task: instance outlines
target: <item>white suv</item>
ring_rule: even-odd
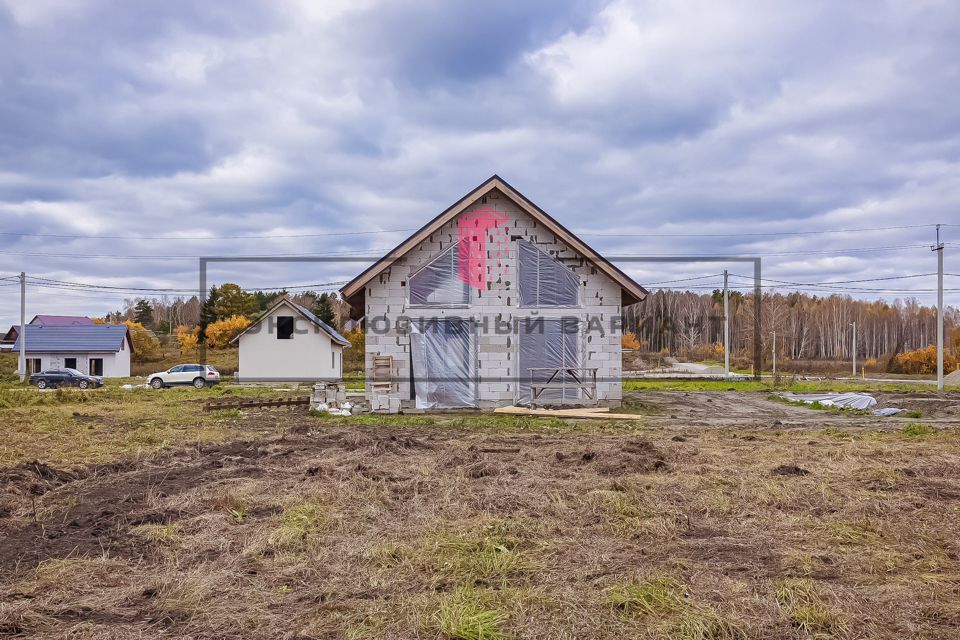
[[[196,364],[184,364],[175,366],[164,372],[153,373],[147,376],[148,384],[155,389],[176,385],[191,385],[198,389],[220,382],[220,374],[213,366]]]

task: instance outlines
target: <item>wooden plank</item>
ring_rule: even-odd
[[[309,395],[304,397],[286,398],[266,398],[208,401],[204,406],[204,411],[227,409],[274,407],[309,405],[310,401]]]
[[[393,368],[393,356],[374,356],[373,361],[373,382],[382,382],[392,380]]]
[[[544,409],[537,409],[544,411],[549,411],[556,414],[561,414],[569,412],[577,414],[586,412],[593,413],[598,413],[602,414],[611,412],[608,407],[568,407],[566,408]],[[494,409],[494,413],[514,413],[518,410],[527,411],[531,409],[527,407],[507,406]]]
[[[533,409],[524,407],[511,406],[493,409],[495,413],[550,417],[573,418],[610,419],[642,420],[645,416],[637,414],[612,413],[606,408],[589,408],[543,409]]]

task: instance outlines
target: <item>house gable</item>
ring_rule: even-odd
[[[372,409],[394,411],[413,406],[422,407],[459,398],[457,406],[497,407],[528,399],[532,368],[556,366],[558,353],[564,365],[582,370],[592,379],[596,373],[596,402],[612,405],[620,401],[622,285],[510,197],[495,188],[430,233],[363,285],[361,314],[366,317],[365,367],[369,376],[389,365],[389,382],[367,385]],[[449,259],[451,250],[459,259],[456,266],[458,281],[466,283],[470,297],[460,305],[447,295],[424,302],[422,295],[411,293],[411,278],[432,264],[441,271],[440,283],[453,282]],[[467,318],[471,323],[467,344],[447,341],[458,321]],[[525,279],[534,297],[532,304],[522,304]],[[423,386],[432,376],[443,383]],[[549,358],[539,358],[535,353],[547,353]],[[564,402],[580,400],[564,396]]]
[[[282,297],[258,317],[251,324],[232,339],[231,343],[237,343],[243,335],[260,330],[262,323],[276,317],[281,308],[285,308],[293,316],[308,326],[315,332],[323,333],[333,344],[348,348],[351,344],[338,332],[320,319],[310,311],[304,307],[295,303],[286,297]]]
[[[280,299],[245,330],[234,338],[232,342],[239,343],[239,368],[236,374],[240,381],[301,381],[342,378],[343,349],[349,346],[349,342],[337,340],[338,332],[323,323],[306,309],[287,299]]]
[[[623,305],[643,300],[647,294],[646,290],[601,256],[575,235],[499,177],[494,175],[425,225],[373,265],[341,289],[344,297],[351,305],[355,317],[362,316],[364,287],[382,273],[425,241],[433,241],[434,234],[445,232],[444,227],[463,217],[466,223],[458,231],[472,226],[477,232],[503,226],[509,227],[509,222],[495,219],[500,213],[496,207],[479,208],[492,200],[506,198],[528,217],[528,222],[537,225],[545,232],[552,235],[580,257],[605,274],[620,286]],[[465,279],[477,274],[476,264],[468,264]],[[474,279],[470,284],[478,284]]]

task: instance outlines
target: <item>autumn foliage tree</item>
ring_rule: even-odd
[[[365,345],[365,334],[364,329],[358,326],[344,332],[344,336],[352,345],[343,351],[344,364],[344,372],[364,371]]]
[[[191,328],[184,325],[177,326],[176,336],[181,355],[192,354],[197,352],[200,333],[200,327],[198,326]]]
[[[909,374],[932,374],[937,372],[937,350],[935,345],[930,345],[926,347],[898,354],[893,360],[890,367],[891,372]],[[949,373],[957,369],[957,358],[949,353],[944,353],[944,371]]]
[[[634,333],[624,332],[621,337],[621,344],[623,349],[637,350],[641,349],[641,344],[637,337]]]
[[[122,323],[129,328],[134,348],[133,357],[135,361],[140,363],[153,361],[161,359],[161,346],[159,341],[150,330],[149,330],[141,323],[131,320],[127,320]]]
[[[216,349],[224,348],[229,345],[230,340],[251,324],[251,320],[243,315],[234,315],[207,325],[205,333],[207,346]]]

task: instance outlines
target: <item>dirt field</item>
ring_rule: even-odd
[[[880,401],[918,411],[919,418],[886,419],[816,410],[776,403],[763,393],[649,391],[630,395],[630,408],[645,415],[640,422],[570,422],[485,415],[331,419],[286,409],[222,414],[212,419],[188,418],[207,430],[216,425],[217,441],[184,441],[131,457],[112,447],[99,465],[46,464],[51,458],[22,459],[0,472],[0,634],[28,637],[111,638],[610,638],[956,638],[960,633],[960,449],[957,394],[896,393]],[[29,409],[38,419],[77,411],[105,422],[116,410],[68,404]],[[0,419],[25,432],[28,412],[3,408]],[[67,461],[72,453],[61,444],[55,459]],[[141,417],[114,426],[127,429]]]
[[[960,426],[960,394],[925,391],[888,391],[871,393],[878,401],[877,407],[898,407],[907,410],[905,414],[881,419],[856,412],[816,411],[804,406],[794,406],[773,401],[770,393],[758,392],[694,391],[645,391],[626,395],[626,405],[630,410],[648,415],[646,425],[667,428],[803,429],[811,429],[834,426],[850,429],[894,429],[906,423],[918,421],[947,428]]]

